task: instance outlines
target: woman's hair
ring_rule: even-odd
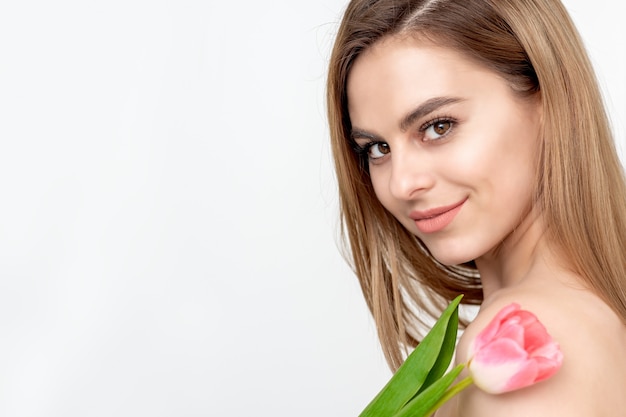
[[[513,90],[523,95],[540,95],[542,106],[542,125],[534,205],[542,212],[551,244],[558,249],[573,270],[626,321],[626,186],[595,76],[581,40],[567,12],[559,0],[352,0],[347,8],[337,35],[330,62],[327,89],[327,102],[331,140],[338,183],[343,237],[348,241],[351,260],[369,308],[374,317],[385,356],[392,370],[400,366],[407,348],[417,345],[424,324],[430,322],[447,302],[458,294],[465,294],[463,303],[478,304],[483,300],[480,278],[473,264],[450,267],[439,264],[420,241],[383,208],[374,193],[367,166],[353,150],[346,87],[351,68],[360,54],[382,39],[393,36],[410,36],[456,50],[506,79]]]

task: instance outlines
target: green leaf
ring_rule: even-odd
[[[448,323],[440,351],[436,361],[422,386],[418,392],[418,394],[430,386],[435,381],[442,377],[448,369],[454,354],[457,340],[458,322],[458,314],[452,314]]]
[[[446,392],[451,385],[463,369],[465,365],[459,365],[440,379],[436,381],[402,408],[399,412],[393,415],[393,417],[427,417],[433,412],[432,408]]]
[[[403,364],[386,385],[358,417],[381,417],[393,415],[397,412],[423,389],[429,387],[424,382],[432,383],[443,374],[448,367],[453,354],[458,326],[458,306],[463,295],[461,295],[451,302],[431,330],[417,347],[407,358]]]

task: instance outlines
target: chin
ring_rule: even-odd
[[[448,266],[455,266],[468,263],[474,261],[478,255],[466,250],[459,250],[459,248],[439,247],[434,247],[432,248],[427,246],[430,254],[436,261],[443,265]]]
[[[437,257],[433,256],[433,258],[439,262],[441,264],[445,266],[456,266],[466,264],[470,262],[474,261],[475,258],[469,257],[451,257],[447,256],[443,257]]]

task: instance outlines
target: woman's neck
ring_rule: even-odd
[[[475,261],[480,274],[483,287],[484,298],[486,302],[496,291],[506,288],[511,288],[521,284],[530,276],[533,269],[539,264],[545,263],[547,258],[552,258],[545,241],[545,228],[542,216],[532,209],[515,230],[514,230],[495,248]]]

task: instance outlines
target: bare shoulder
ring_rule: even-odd
[[[504,307],[516,302],[523,309],[532,312],[546,328],[548,332],[560,346],[563,353],[563,366],[553,377],[529,387],[505,394],[491,395],[474,388],[463,393],[458,400],[455,415],[466,417],[489,415],[495,417],[501,416],[512,417],[533,415],[548,416],[621,416],[626,408],[626,399],[622,390],[626,383],[626,359],[623,353],[626,342],[626,329],[615,313],[601,300],[587,291],[562,288],[559,294],[553,294],[549,291],[511,291],[500,294],[483,307],[476,318],[466,330],[457,347],[457,362],[462,363],[467,361],[471,345],[479,334]]]

